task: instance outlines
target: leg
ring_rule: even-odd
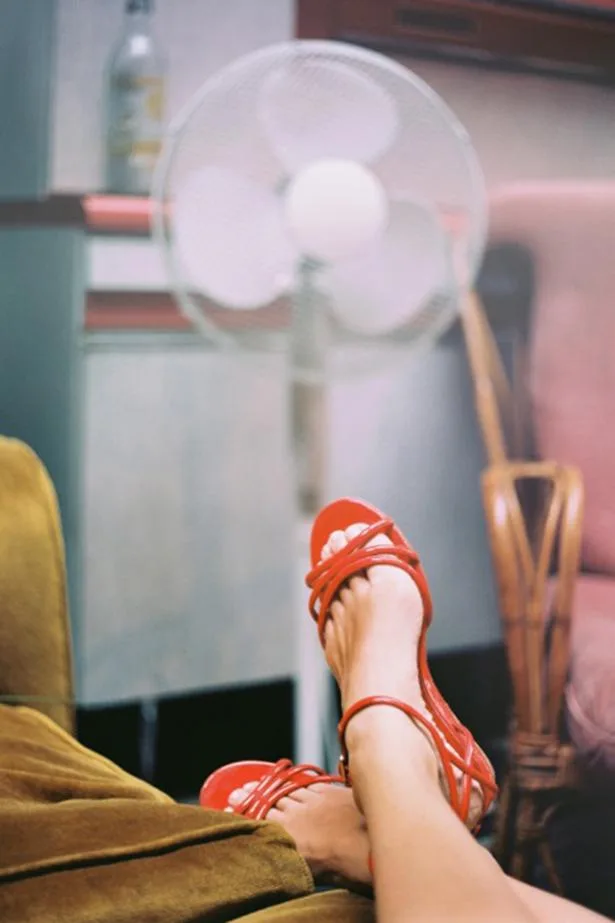
[[[518,880],[510,878],[508,880],[512,888],[532,913],[538,923],[607,923],[607,918],[556,895],[543,891]]]
[[[372,881],[367,860],[370,848],[367,826],[355,803],[350,789],[328,784],[322,784],[296,793],[291,797],[283,798],[267,817],[282,825],[295,841],[299,850],[322,881],[352,883],[367,884]],[[539,923],[606,923],[606,918],[560,897],[536,888],[512,878],[506,877],[511,888]]]
[[[375,869],[375,890],[379,916],[383,922],[414,919],[422,923],[455,921],[525,923],[536,920],[489,854],[477,844],[442,796],[436,755],[424,733],[404,714],[390,707],[372,706],[354,717],[348,727],[347,737],[354,793],[367,821]],[[418,682],[416,650],[422,619],[422,601],[412,581],[400,570],[380,565],[369,570],[367,578],[355,577],[333,605],[325,634],[327,660],[340,686],[344,710],[364,696],[385,695],[396,697],[425,712]],[[332,535],[327,552],[337,551],[361,526]]]

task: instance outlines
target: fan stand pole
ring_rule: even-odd
[[[307,611],[308,592],[304,582],[305,574],[311,568],[309,543],[312,521],[326,499],[326,480],[328,413],[326,362],[329,342],[329,322],[323,307],[324,299],[314,283],[320,265],[307,259],[300,267],[298,287],[293,298],[290,361],[290,410],[295,483],[295,561],[297,570],[294,576],[295,600],[296,679],[295,692],[295,759],[301,762],[315,763],[331,770],[337,754],[335,698],[332,679],[327,669],[314,624]]]

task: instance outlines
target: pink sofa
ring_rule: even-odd
[[[565,695],[568,728],[584,764],[615,771],[615,181],[611,182],[545,182],[508,187],[492,198],[490,247],[511,243],[524,249],[532,258],[534,294],[529,324],[525,360],[528,411],[535,454],[539,458],[577,467],[583,476],[585,504],[582,532],[581,571],[576,581],[572,623],[570,673]]]
[[[615,919],[615,890],[612,883],[615,860],[615,427],[611,421],[615,413],[615,182],[528,182],[504,188],[492,197],[488,246],[477,288],[479,297],[466,299],[462,320],[487,465],[482,478],[485,516],[491,545],[512,688],[513,710],[508,743],[508,769],[498,810],[494,851],[501,864],[514,876],[532,881],[540,868],[551,886]]]

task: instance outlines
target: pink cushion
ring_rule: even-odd
[[[615,769],[615,578],[583,575],[577,580],[571,643],[572,651],[570,680],[566,694],[568,725],[573,742],[587,764],[598,764],[609,769]]]
[[[529,387],[536,444],[540,457],[578,466],[584,477],[586,496],[583,559],[586,568],[615,574],[615,182],[561,182],[526,184],[510,187],[492,199],[491,236],[492,242],[513,241],[529,248],[535,264],[536,292],[530,350]]]

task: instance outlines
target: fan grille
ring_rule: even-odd
[[[408,68],[374,52],[341,43],[304,41],[273,46],[244,57],[208,80],[173,122],[159,166],[155,194],[156,225],[166,253],[173,287],[183,311],[215,341],[232,343],[248,337],[253,347],[282,348],[290,317],[289,301],[300,279],[290,277],[281,296],[268,299],[258,310],[226,311],[224,303],[192,278],[182,260],[174,218],[178,196],[188,180],[205,166],[223,167],[272,194],[279,194],[295,171],[316,157],[346,157],[364,162],[380,180],[390,199],[422,203],[436,219],[451,260],[451,269],[409,314],[406,323],[385,335],[396,342],[435,338],[456,316],[460,293],[471,284],[482,254],[486,229],[486,198],[481,170],[466,131],[440,97]],[[214,235],[220,248],[229,240],[228,259],[241,275],[253,232],[251,226],[241,227],[242,216],[222,201],[202,204],[203,261],[208,259],[206,240]],[[349,332],[339,320],[332,323],[333,338],[337,344],[365,344],[374,335]]]

